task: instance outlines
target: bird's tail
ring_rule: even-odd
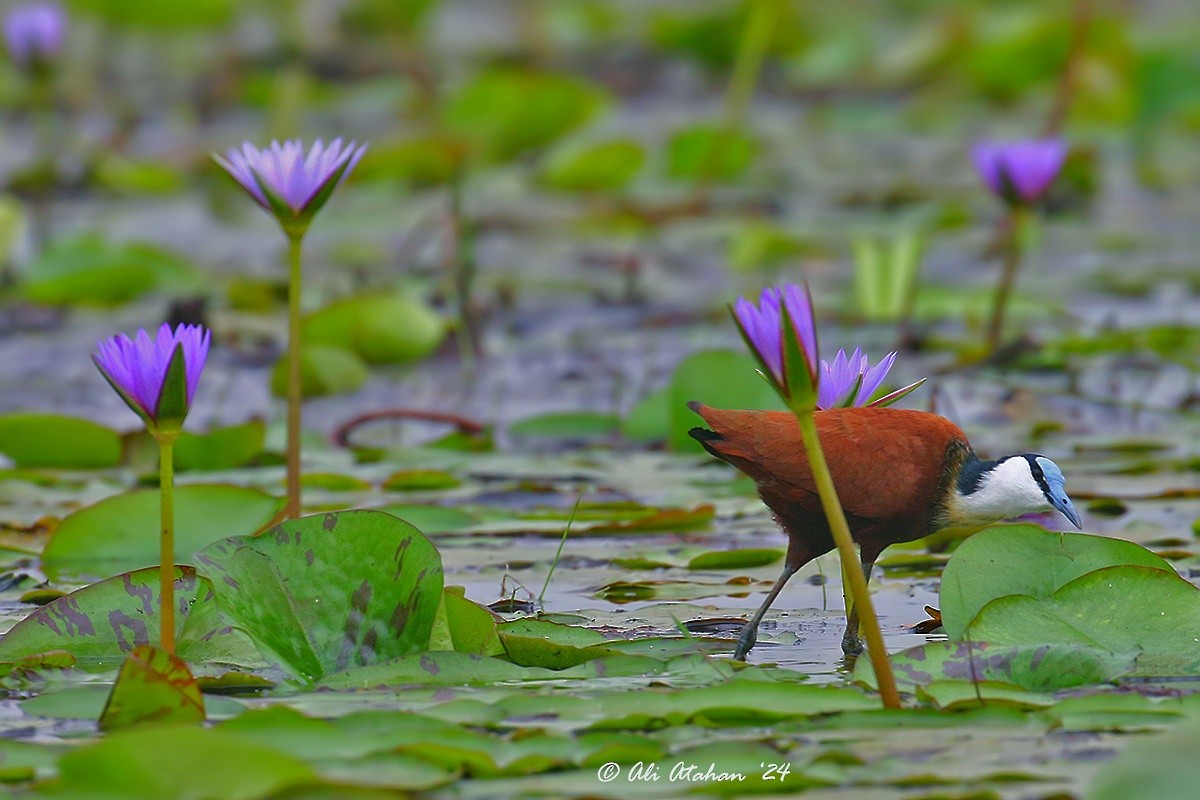
[[[687,434],[697,441],[712,455],[718,458],[724,459],[724,455],[720,452],[716,443],[724,441],[724,437],[720,434],[707,428],[698,426],[690,429]],[[686,403],[689,409],[703,418],[705,406],[698,401],[693,400]]]

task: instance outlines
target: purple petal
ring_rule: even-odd
[[[318,139],[306,153],[300,140],[274,141],[265,149],[260,151],[248,142],[244,142],[240,150],[231,150],[224,158],[214,155],[214,160],[233,177],[262,205],[270,211],[270,205],[259,183],[286,205],[296,218],[310,211],[309,206],[340,170],[339,185],[348,176],[365,152],[366,146],[354,142],[344,145],[340,137],[327,144]]]
[[[855,398],[854,405],[859,406],[865,405],[882,384],[895,361],[897,353],[892,351],[880,361],[874,368],[866,369],[866,358],[863,359],[863,379],[860,389]]]
[[[991,191],[1011,202],[1033,203],[1040,199],[1060,173],[1069,150],[1065,141],[1058,138],[1005,142],[980,142],[972,148],[972,158],[979,173]]]
[[[36,61],[46,62],[57,58],[61,51],[65,37],[67,22],[66,14],[58,4],[53,2],[31,2],[12,7],[4,17],[4,34],[10,56],[18,66],[25,67]]]
[[[779,291],[795,326],[800,342],[801,348],[806,355],[811,368],[818,364],[818,356],[814,316],[810,296],[806,288],[793,284],[787,284]]]
[[[210,332],[200,326],[181,325],[173,331],[164,323],[153,338],[143,328],[132,338],[122,333],[99,343],[95,357],[98,366],[149,418],[154,419],[158,410],[156,405],[161,394],[166,375],[176,348],[182,345],[188,404],[193,400],[207,357],[211,336]]]
[[[734,314],[751,346],[765,364],[777,381],[782,381],[782,346],[781,323],[778,302],[771,289],[766,289],[761,295],[759,307],[744,298],[739,298],[734,305]]]

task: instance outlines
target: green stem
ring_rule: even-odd
[[[289,272],[288,313],[286,443],[286,469],[287,499],[284,511],[285,520],[300,517],[301,505],[300,473],[301,427],[301,249],[302,235],[290,235],[288,247]]]
[[[753,0],[747,21],[741,36],[726,95],[722,121],[719,131],[704,156],[696,185],[695,200],[702,202],[706,200],[709,184],[723,156],[734,133],[742,128],[756,87],[767,50],[781,10],[780,0]]]
[[[456,171],[450,186],[450,211],[455,239],[456,258],[453,266],[455,290],[458,303],[460,334],[460,353],[463,357],[464,371],[470,374],[473,370],[474,362],[482,356],[482,343],[474,315],[474,304],[473,293],[476,269],[474,234],[471,222],[467,217],[464,205],[463,191],[466,180],[466,169],[461,167]]]
[[[160,640],[163,650],[174,654],[175,646],[174,622],[175,612],[174,587],[175,573],[173,493],[173,446],[177,434],[157,434],[160,459],[160,497],[161,519],[160,544]]]
[[[841,561],[843,578],[846,582],[860,621],[862,634],[865,639],[884,707],[894,709],[900,708],[900,700],[876,613],[871,600],[865,575],[859,563],[853,540],[822,449],[813,413],[796,413],[807,455],[826,517]]]
[[[1019,205],[1013,205],[1009,213],[1004,247],[1002,273],[995,294],[987,334],[987,345],[989,352],[994,353],[1000,348],[1006,311],[1022,258],[1022,246],[1023,230],[1028,212],[1026,207]]]

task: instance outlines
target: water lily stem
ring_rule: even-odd
[[[994,353],[999,349],[1003,333],[1005,315],[1022,258],[1022,242],[1024,234],[1024,225],[1028,211],[1026,207],[1019,205],[1013,205],[1009,213],[1006,228],[1006,240],[1003,246],[1003,263],[1001,276],[994,298],[987,334],[987,345],[989,352]]]
[[[161,519],[160,547],[160,640],[162,649],[170,653],[175,653],[175,611],[174,588],[175,573],[173,487],[173,446],[177,433],[158,433],[156,437],[159,445],[160,467],[160,497]]]
[[[302,235],[289,236],[288,255],[289,262],[287,374],[286,447],[286,471],[287,499],[284,511],[285,520],[300,517],[301,506],[300,469],[301,425],[301,250]]]
[[[859,564],[852,537],[821,446],[813,415],[810,411],[796,413],[810,466],[816,483],[820,500],[836,545],[842,566],[842,573],[859,618],[862,635],[866,642],[884,708],[895,709],[901,708],[899,695],[877,617],[869,594],[866,576]]]

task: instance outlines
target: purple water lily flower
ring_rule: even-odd
[[[1041,198],[1060,173],[1069,150],[1065,141],[1059,138],[1006,142],[980,142],[972,148],[971,155],[977,169],[990,190],[1010,203],[1033,204]]]
[[[173,332],[168,324],[163,324],[154,339],[142,328],[133,339],[122,333],[100,342],[93,359],[103,375],[124,400],[152,429],[160,426],[181,424],[192,402],[208,355],[211,332],[198,325],[180,325]]]
[[[263,207],[274,214],[289,235],[302,235],[312,218],[356,165],[367,148],[353,141],[344,145],[340,137],[326,146],[318,138],[306,155],[301,141],[272,142],[268,148],[260,151],[247,141],[239,148],[231,149],[225,157],[214,154],[213,159],[224,169]]]
[[[55,2],[29,2],[12,7],[4,17],[4,33],[11,60],[21,68],[47,64],[55,60],[61,51],[65,37],[67,18],[62,8]]]
[[[744,298],[738,298],[732,309],[734,317],[747,343],[766,369],[778,389],[786,394],[790,393],[791,384],[784,363],[784,332],[782,308],[786,308],[811,376],[815,382],[818,349],[811,299],[806,288],[793,284],[786,284],[781,287],[770,287],[763,290],[758,305]]]
[[[868,357],[857,347],[849,358],[841,348],[832,362],[821,360],[817,405],[821,409],[848,406],[864,406],[885,379],[897,356],[895,352],[890,353],[871,368]]]

